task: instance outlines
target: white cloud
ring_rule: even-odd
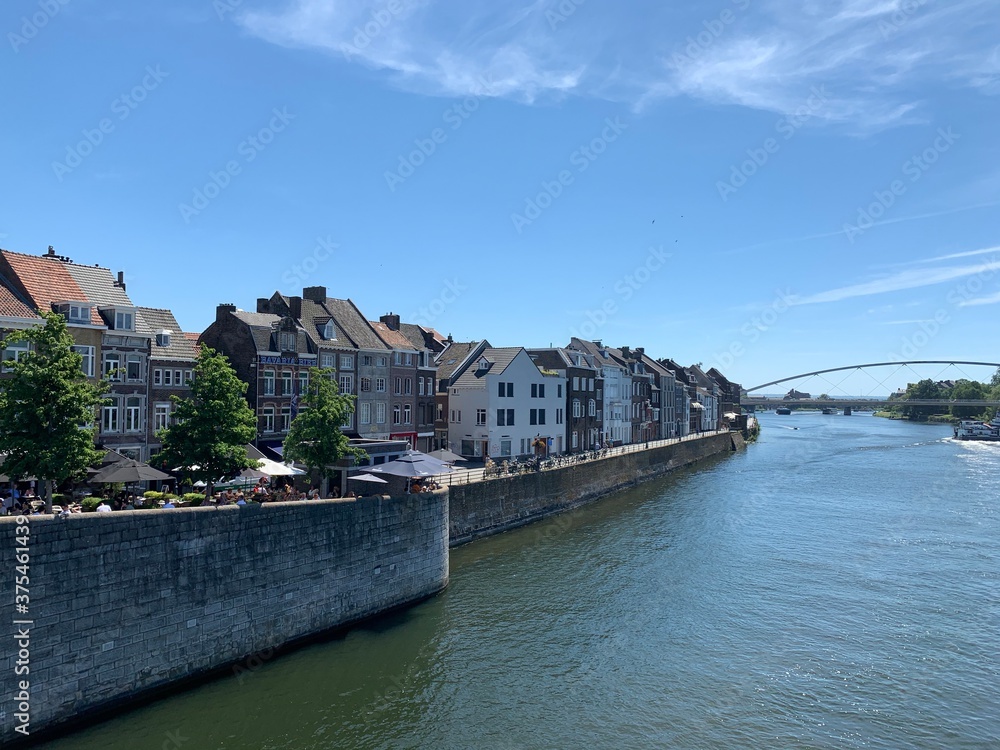
[[[1000,258],[995,257],[983,263],[961,266],[948,266],[937,268],[911,268],[873,280],[801,297],[796,304],[814,304],[840,301],[845,299],[869,296],[934,285],[980,273],[992,273],[1000,269]],[[1000,253],[1000,246],[984,250],[983,253],[989,252]]]
[[[966,300],[959,303],[959,307],[979,306],[996,304],[1000,303],[1000,291],[991,295],[984,297]]]
[[[457,96],[483,93],[483,78],[495,80],[487,94],[528,102],[571,94],[628,102],[638,108],[663,97],[688,96],[713,103],[738,105],[786,114],[801,106],[813,86],[826,86],[832,96],[814,115],[818,120],[843,123],[868,130],[918,119],[921,103],[915,89],[934,83],[952,83],[994,93],[1000,71],[995,0],[953,0],[947,4],[901,0],[807,0],[793,5],[785,0],[728,0],[711,9],[640,0],[621,6],[570,0],[514,0],[504,3],[473,0],[291,0],[283,10],[248,10],[238,18],[242,26],[256,36],[284,46],[319,49],[379,71],[401,88],[426,94]]]

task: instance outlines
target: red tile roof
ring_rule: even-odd
[[[53,302],[69,300],[83,302],[90,300],[69,273],[62,261],[3,250],[0,252],[11,268],[30,299],[39,310],[50,311]],[[100,326],[104,325],[95,306],[91,308],[91,323]]]
[[[25,318],[38,318],[37,313],[28,305],[20,299],[16,293],[3,284],[0,284],[0,315],[12,317]]]

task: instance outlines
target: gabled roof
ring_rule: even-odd
[[[583,340],[576,337],[572,337],[570,343],[566,348],[572,350],[576,350],[591,355],[596,367],[607,366],[613,366],[625,369],[623,364],[613,356],[614,350],[609,347],[599,346],[596,342]]]
[[[94,302],[83,290],[67,269],[71,265],[58,259],[12,252],[7,250],[0,250],[0,254],[11,270],[13,278],[8,279],[14,289],[19,292],[28,304],[41,311],[51,311],[54,302],[65,301]],[[91,324],[99,326],[105,325],[96,309],[91,309]]]
[[[414,324],[404,323],[400,323],[400,332],[413,344],[419,348],[426,349],[436,353],[441,351],[446,347],[448,343],[444,337],[435,329]]]
[[[134,303],[130,299],[123,288],[117,285],[116,280],[109,269],[97,266],[85,266],[73,263],[62,263],[66,269],[86,295],[86,299],[100,306],[113,306],[134,307]]]
[[[40,319],[40,317],[34,309],[16,292],[13,289],[8,287],[4,280],[0,277],[0,315],[17,318],[34,319]]]
[[[520,352],[525,351],[523,347],[509,347],[497,348],[487,347],[482,353],[475,356],[461,374],[451,383],[451,387],[464,387],[480,385],[485,374],[501,375]],[[489,366],[485,369],[480,369],[475,365],[482,359],[488,360]]]
[[[386,350],[390,348],[385,344],[351,300],[343,300],[329,297],[324,301],[323,306],[334,319],[336,324],[355,344],[358,348],[373,350]]]
[[[161,358],[183,360],[194,360],[197,355],[197,333],[193,339],[179,330],[179,325],[170,310],[154,308],[138,307],[136,311],[136,331],[152,336],[150,358]],[[166,330],[171,332],[169,346],[158,346],[155,336],[159,330]]]
[[[488,340],[469,342],[451,342],[435,359],[437,366],[437,377],[443,381],[450,378],[461,370],[471,355],[479,349],[489,347]]]
[[[369,321],[369,323],[384,343],[393,350],[418,351],[424,346],[416,347],[401,331],[395,331],[388,327],[385,323],[378,321]]]

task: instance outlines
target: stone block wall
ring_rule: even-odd
[[[521,526],[548,515],[572,508],[614,491],[721,453],[727,453],[744,445],[742,439],[736,444],[733,436],[739,433],[723,433],[551,470],[494,479],[469,485],[455,485],[450,488],[450,539],[453,546]]]
[[[68,719],[122,703],[151,690],[237,663],[249,656],[419,600],[440,591],[448,581],[448,493],[441,492],[388,500],[326,501],[76,515],[64,519],[30,516],[28,541],[30,598],[26,615],[14,609],[17,529],[14,517],[0,518],[0,551],[4,572],[0,584],[3,618],[0,625],[0,747],[24,737],[17,730],[20,699],[28,692],[31,736]],[[26,660],[29,672],[18,668]]]

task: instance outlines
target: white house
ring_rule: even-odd
[[[537,453],[562,453],[565,431],[565,379],[554,372],[544,373],[535,365],[526,351],[520,347],[494,348],[488,347],[449,385],[449,442],[460,455],[476,459],[488,457],[500,459]]]

